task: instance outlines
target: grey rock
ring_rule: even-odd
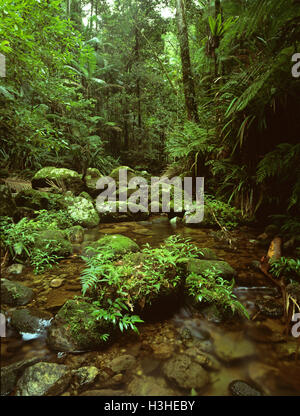
[[[17,383],[17,396],[55,396],[63,393],[70,383],[71,377],[71,373],[67,366],[51,363],[41,362],[27,368]]]
[[[28,303],[33,299],[34,293],[32,289],[17,282],[10,281],[6,279],[1,279],[1,303],[6,304],[12,306],[22,306]]]

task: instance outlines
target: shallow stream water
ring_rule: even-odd
[[[132,354],[136,359],[136,364],[129,376],[106,382],[106,386],[131,395],[155,395],[164,394],[185,395],[190,393],[167,383],[161,372],[162,363],[175,354],[199,346],[213,357],[216,367],[211,373],[211,382],[204,390],[196,393],[204,395],[230,395],[228,385],[235,380],[243,380],[256,384],[265,395],[300,395],[300,362],[295,360],[295,352],[296,339],[289,335],[283,338],[284,324],[281,319],[273,319],[257,315],[255,300],[264,296],[281,297],[264,275],[250,265],[260,259],[267,250],[259,246],[256,239],[261,231],[244,227],[232,233],[233,243],[232,248],[216,234],[216,229],[195,229],[170,224],[168,217],[154,217],[148,221],[110,224],[103,224],[95,229],[86,231],[85,241],[94,241],[106,234],[123,234],[133,239],[140,245],[148,243],[153,247],[157,246],[167,237],[173,234],[179,234],[192,240],[196,245],[213,249],[220,258],[228,262],[238,273],[236,283],[235,294],[245,306],[253,319],[249,321],[239,319],[224,323],[212,309],[208,308],[198,311],[183,307],[172,316],[154,323],[146,323],[140,326],[140,336],[127,335],[103,351],[96,351],[79,354],[71,354],[52,352],[48,347],[46,341],[47,328],[52,318],[66,300],[80,294],[80,273],[84,266],[81,256],[81,245],[74,246],[74,255],[42,275],[34,275],[29,267],[17,279],[34,289],[36,295],[33,302],[25,307],[43,311],[41,330],[37,335],[19,334],[12,329],[8,329],[7,338],[1,338],[1,366],[5,366],[21,360],[33,357],[40,357],[48,361],[66,364],[75,368],[81,365],[94,365],[101,369],[105,368],[112,359],[123,354]],[[240,359],[233,360],[220,358],[222,354],[227,356],[236,352],[239,348]],[[64,282],[60,288],[51,288],[51,281],[56,278],[61,278]],[[70,388],[67,394],[74,395],[82,393]],[[189,334],[190,339],[183,338],[184,330]],[[102,388],[97,383],[89,390]],[[252,354],[246,354],[250,348]]]

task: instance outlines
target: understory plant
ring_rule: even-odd
[[[188,259],[200,257],[201,253],[198,247],[191,243],[189,239],[185,239],[173,235],[165,240],[159,248],[151,248],[147,243],[140,253],[130,253],[120,258],[116,257],[112,251],[103,249],[99,250],[91,249],[95,255],[91,257],[82,257],[86,262],[87,266],[81,274],[82,292],[97,309],[94,313],[96,319],[104,319],[119,327],[121,331],[131,329],[137,332],[136,323],[142,322],[141,318],[134,313],[136,309],[141,310],[146,306],[151,304],[159,296],[167,296],[175,290],[179,290],[185,279],[185,266]],[[222,308],[230,307],[232,311],[237,311],[248,317],[246,310],[238,301],[232,291],[235,282],[228,283],[220,277],[215,275],[214,271],[208,272],[198,283],[201,276],[190,274],[185,283],[189,285],[190,295],[200,300],[217,303]]]
[[[64,211],[53,212],[44,210],[36,211],[37,217],[32,219],[25,217],[15,224],[11,217],[2,217],[0,221],[1,245],[1,250],[9,253],[12,260],[15,261],[23,262],[28,260],[33,267],[35,273],[40,273],[51,267],[62,258],[56,254],[61,247],[58,241],[49,240],[42,250],[35,246],[35,241],[41,231],[50,230],[55,230],[72,226],[73,222]]]
[[[190,273],[186,279],[186,284],[188,288],[189,295],[193,297],[198,302],[214,303],[225,311],[230,310],[234,313],[236,313],[249,319],[249,315],[245,307],[238,301],[236,295],[232,292],[235,284],[234,278],[231,282],[229,282],[223,279],[220,274],[217,273],[214,267],[212,267],[201,274],[201,276],[195,273]]]

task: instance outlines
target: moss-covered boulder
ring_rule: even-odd
[[[35,364],[39,361],[41,361],[41,358],[35,357],[16,362],[8,366],[1,367],[1,379],[0,388],[1,396],[5,396],[11,393],[14,389],[18,379],[26,368]]]
[[[70,300],[69,299],[59,311],[52,322],[48,332],[48,343],[51,348],[57,351],[74,352],[92,350],[103,346],[107,344],[102,337],[103,334],[113,335],[113,325],[104,320],[96,320],[92,313],[97,309],[92,305],[84,301]]]
[[[26,189],[28,190],[23,190],[18,193],[15,198],[15,202],[17,207],[25,207],[30,208],[36,210],[40,210],[44,209],[48,210],[55,209],[60,209],[62,206],[62,196],[58,194],[54,194],[40,191],[33,189]]]
[[[66,366],[53,363],[41,362],[31,366],[26,369],[17,384],[17,396],[55,396],[63,393],[70,383],[72,375],[70,369]]]
[[[114,169],[109,175],[109,177],[113,179],[117,182],[119,181],[119,174],[120,170],[126,170],[127,174],[127,179],[128,181],[132,179],[133,177],[137,176],[136,172],[134,170],[127,166],[121,166],[119,167]]]
[[[91,243],[87,242],[84,244],[85,248],[85,253],[89,255],[93,255],[94,254],[93,250],[88,250],[87,247],[91,247],[92,249],[96,249],[97,251],[102,249],[111,251],[114,255],[118,256],[123,255],[127,253],[139,251],[139,247],[136,242],[129,238],[120,234],[116,234],[112,235],[107,235],[101,238],[97,242]]]
[[[12,217],[14,215],[16,208],[16,206],[9,187],[5,184],[1,184],[0,187],[0,216],[8,216]]]
[[[66,197],[64,202],[67,207],[67,211],[70,216],[75,224],[81,226],[85,228],[92,228],[98,225],[100,221],[99,215],[94,207],[93,203],[91,201],[80,196],[76,197]]]
[[[33,298],[34,294],[32,289],[17,282],[15,282],[5,279],[1,279],[1,304],[5,304],[13,306],[22,306],[28,304]]]
[[[194,273],[199,275],[203,275],[208,271],[217,277],[217,276],[221,276],[224,280],[230,280],[235,277],[236,277],[237,273],[228,263],[224,261],[212,260],[190,259],[187,263],[187,273]]]
[[[97,203],[96,207],[99,214],[101,223],[119,222],[138,221],[143,221],[149,219],[149,211],[144,212],[140,211],[140,207],[133,203],[125,201],[116,201],[116,203],[112,202],[105,202],[101,204]]]
[[[36,189],[50,186],[49,183],[53,182],[59,187],[61,186],[68,190],[72,191],[76,195],[80,194],[84,189],[84,184],[81,178],[81,175],[74,171],[69,169],[64,168],[48,167],[44,167],[35,174],[32,180],[32,185],[33,189]]]
[[[94,168],[88,168],[87,171],[85,178],[85,182],[88,189],[89,194],[95,197],[99,194],[99,190],[96,189],[96,185],[98,180],[102,177],[102,175],[98,169]]]
[[[72,244],[67,239],[66,233],[60,230],[46,230],[38,232],[34,243],[34,247],[43,251],[54,254],[58,256],[65,257],[69,256],[72,252]]]

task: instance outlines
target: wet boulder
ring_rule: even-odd
[[[75,352],[92,350],[106,345],[107,343],[101,336],[105,334],[111,335],[114,328],[111,324],[104,320],[97,320],[93,314],[96,309],[94,306],[86,302],[73,300],[68,300],[58,312],[52,322],[48,332],[48,344],[53,350],[67,352]]]
[[[57,187],[72,191],[76,195],[80,194],[84,189],[84,184],[81,178],[81,175],[74,171],[69,169],[64,168],[48,167],[44,167],[37,172],[34,176],[32,180],[32,188],[34,189],[43,188],[51,186],[52,181]]]
[[[26,369],[17,384],[17,396],[55,396],[63,393],[70,383],[71,377],[71,373],[67,366],[53,363],[40,362]]]
[[[240,380],[236,380],[232,382],[231,382],[229,386],[229,390],[230,392],[233,396],[262,396],[262,394],[260,390],[259,390],[254,386],[244,381]]]
[[[32,289],[27,287],[20,283],[11,281],[6,279],[1,279],[1,303],[6,304],[12,306],[22,306],[27,304],[33,299],[34,293]]]
[[[11,319],[10,323],[12,327],[13,327],[18,331],[22,333],[36,334],[40,334],[46,331],[46,329],[49,325],[49,322],[52,316],[41,311],[25,309],[14,310],[11,314]]]

